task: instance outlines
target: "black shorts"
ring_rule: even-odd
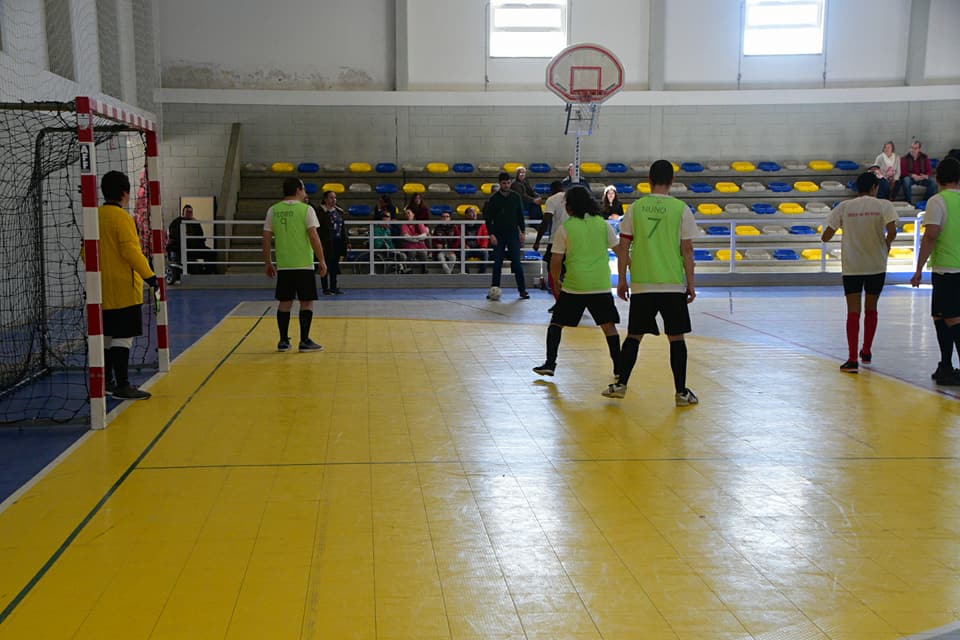
[[[664,332],[668,335],[678,335],[691,332],[691,327],[686,292],[667,292],[663,293],[645,293],[631,295],[628,328],[628,335],[640,335],[645,334],[660,335],[656,319],[658,312],[663,320]]]
[[[301,301],[310,301],[318,299],[318,293],[315,274],[312,269],[290,269],[288,270],[277,270],[275,295],[275,299],[279,301],[291,301],[295,298]]]
[[[955,318],[960,317],[960,273],[934,273],[931,276],[932,287],[931,308],[931,315],[940,318]]]
[[[142,305],[135,305],[128,307],[103,311],[103,335],[115,338],[129,338],[142,335]]]
[[[612,293],[576,294],[561,291],[551,319],[552,323],[564,326],[574,327],[578,325],[585,309],[589,311],[596,324],[601,325],[609,323],[618,323],[620,319]]]
[[[863,291],[870,295],[880,295],[884,286],[886,273],[882,273],[865,275],[846,275],[842,276],[843,286],[845,295],[857,294],[858,296]]]

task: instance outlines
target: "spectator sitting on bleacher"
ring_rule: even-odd
[[[469,222],[464,225],[464,238],[466,249],[466,259],[476,259],[480,261],[479,273],[485,273],[486,269],[486,262],[488,258],[489,236],[486,225],[482,222],[470,224]],[[479,215],[478,208],[471,206],[465,210],[465,216],[468,221],[476,221]]]
[[[444,273],[451,274],[458,260],[458,253],[461,246],[460,229],[458,225],[450,224],[451,214],[444,211],[441,215],[442,224],[434,225],[431,242],[435,258],[441,263]]]
[[[401,263],[407,259],[405,254],[396,250],[393,238],[394,234],[393,229],[395,228],[399,230],[402,225],[398,224],[391,224],[391,213],[385,209],[378,216],[382,223],[374,225],[374,261],[395,263],[393,267],[397,273],[406,273],[409,268]]]
[[[166,246],[166,250],[172,262],[188,266],[188,274],[207,273],[215,273],[216,252],[208,247],[201,225],[194,217],[193,207],[188,204],[183,207],[181,216],[173,220],[168,228],[168,238]],[[182,246],[182,235],[184,227],[186,228],[186,256],[181,256]],[[194,264],[200,259],[206,264]]]
[[[623,209],[621,202],[619,201],[617,189],[615,185],[608,185],[604,190],[603,197],[600,209],[601,214],[605,219],[618,220],[622,217]]]
[[[415,215],[413,210],[407,207],[406,211],[407,223],[402,226],[402,233],[399,241],[399,245],[404,251],[409,260],[420,262],[421,273],[426,273],[427,268],[425,263],[428,259],[427,246],[426,241],[429,237],[427,226],[421,223],[415,222]]]
[[[581,172],[579,181],[575,182],[574,180],[575,168],[573,163],[569,163],[567,171],[568,175],[562,181],[563,190],[565,191],[575,184],[582,186],[587,189],[588,193],[592,193],[589,182]]]
[[[901,185],[905,202],[912,203],[912,185],[926,186],[924,201],[928,199],[937,192],[936,182],[930,177],[933,172],[929,157],[921,151],[923,145],[918,139],[911,142],[910,153],[901,159]]]
[[[901,177],[901,164],[900,159],[895,152],[895,145],[893,141],[888,141],[883,144],[882,152],[876,157],[874,165],[878,168],[874,173],[883,181],[879,185],[877,197],[881,199],[892,199],[891,195],[896,190],[896,186]]]
[[[511,184],[510,189],[520,194],[524,206],[524,210],[528,219],[533,220],[542,220],[542,199],[527,179],[527,172],[526,168],[521,166],[516,171],[515,178]]]
[[[429,219],[430,215],[429,207],[424,202],[423,195],[420,193],[414,193],[411,198],[404,211],[411,211],[414,215],[414,219],[422,221]]]

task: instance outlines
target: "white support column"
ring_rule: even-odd
[[[76,80],[84,94],[93,94],[101,92],[100,59],[99,52],[99,40],[97,26],[96,0],[71,0],[71,9],[74,49],[74,59],[76,71]]]
[[[128,104],[134,105],[138,104],[137,97],[137,88],[134,13],[131,0],[117,0],[117,26],[119,38],[120,68],[122,87],[122,100]]]

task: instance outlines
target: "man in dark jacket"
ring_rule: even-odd
[[[511,181],[509,174],[502,171],[498,176],[499,190],[491,196],[484,207],[483,215],[490,237],[490,243],[493,247],[493,274],[491,290],[487,297],[492,300],[498,298],[493,289],[499,290],[501,282],[501,274],[505,253],[509,253],[511,264],[515,276],[520,299],[526,299],[530,297],[526,290],[521,251],[525,227],[523,212],[523,202],[520,195],[510,189]]]
[[[904,199],[907,203],[911,203],[913,185],[926,186],[924,201],[928,199],[937,192],[936,182],[930,177],[933,173],[930,158],[921,151],[922,145],[920,141],[915,140],[911,143],[910,152],[901,159],[901,183]]]

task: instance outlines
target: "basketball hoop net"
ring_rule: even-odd
[[[579,183],[580,177],[581,136],[591,134],[599,122],[600,105],[623,87],[623,67],[617,57],[609,50],[599,45],[584,43],[567,47],[551,60],[546,71],[546,86],[566,102],[566,122],[563,134],[568,135],[571,131],[571,124],[576,137],[573,180]]]

